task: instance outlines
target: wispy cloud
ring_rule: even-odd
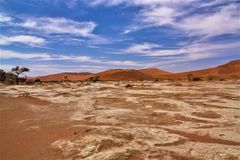
[[[9,22],[13,19],[11,17],[4,14],[0,13],[0,22],[3,22],[1,23],[5,22]]]
[[[155,6],[150,8],[146,8],[141,11],[139,15],[139,20],[144,23],[150,26],[155,26],[159,27],[164,26],[169,26],[173,28],[183,32],[190,36],[198,36],[211,37],[226,34],[234,34],[239,33],[240,26],[239,23],[239,8],[240,8],[238,4],[228,4],[230,5],[225,5],[221,7],[216,8],[212,11],[203,12],[197,13],[192,14],[194,15],[188,15],[188,10],[183,10],[185,9],[178,6]],[[186,5],[182,7],[187,7]],[[215,27],[220,26],[222,27]]]
[[[192,1],[194,0],[191,0],[160,0],[130,0],[132,1],[126,0],[86,0],[84,1],[90,5],[95,6],[99,5],[112,6],[120,5],[135,6],[145,6],[160,5],[176,3],[177,4],[182,4],[187,2],[188,3]]]
[[[62,18],[54,18],[46,17],[36,18],[28,17],[27,19],[20,23],[18,25],[22,27],[34,30],[39,31],[50,34],[68,34],[76,36],[85,37],[89,38],[94,37],[94,34],[92,33],[96,26],[96,25],[94,22],[90,21],[81,21],[83,22],[75,21],[70,19]]]
[[[44,61],[65,61],[78,62],[82,62],[94,64],[108,65],[121,66],[140,66],[142,65],[137,62],[131,61],[124,60],[126,61],[111,60],[103,59],[97,59],[87,56],[78,56],[62,54],[58,54],[40,53],[24,53],[8,50],[1,50],[0,57],[1,55],[1,59],[14,59],[14,58],[27,60]]]
[[[198,43],[188,44],[178,48],[174,49],[161,49],[161,46],[160,46],[156,44],[147,43],[139,44],[135,44],[126,49],[125,50],[126,53],[139,54],[144,55],[142,56],[162,57],[166,57],[165,60],[170,59],[176,59],[175,55],[176,56],[181,55],[180,58],[184,58],[186,60],[194,60],[207,58],[211,57],[215,57],[222,56],[231,50],[237,52],[240,48],[240,43],[238,42],[226,42],[224,43]]]
[[[11,59],[15,58],[20,59],[47,59],[52,57],[49,54],[45,53],[31,53],[25,54],[27,53],[21,53],[13,51],[1,49],[0,55],[1,59]]]
[[[221,8],[217,11],[213,13],[194,15],[184,19],[182,21],[174,23],[175,27],[176,27],[183,30],[190,35],[201,35],[209,37],[226,34],[239,34],[240,32],[240,25],[239,21],[240,17],[239,11],[240,7],[236,5],[231,4],[233,5],[228,5]]]
[[[126,34],[143,28],[150,27],[158,27],[167,26],[171,27],[176,30],[184,32],[187,36],[198,36],[211,37],[226,34],[240,34],[239,13],[240,5],[235,1],[219,0],[215,0],[211,2],[207,1],[191,0],[186,1],[182,0],[134,0],[130,1],[124,0],[116,0],[112,1],[104,0],[87,0],[88,3],[93,6],[99,5],[112,6],[120,5],[133,6],[141,6],[142,8],[137,14],[135,19],[136,23],[135,25],[131,25],[124,30]]]
[[[185,53],[185,50],[182,49],[178,50],[164,50],[160,49],[161,47],[161,46],[157,44],[147,43],[143,43],[139,44],[135,44],[124,50],[127,53],[141,54],[145,56],[165,56],[176,55]]]
[[[45,39],[39,37],[27,35],[18,35],[14,36],[0,36],[0,45],[8,45],[14,43],[19,43],[32,46],[37,46],[42,45],[47,42],[45,40]]]
[[[108,44],[114,42],[106,37],[93,33],[98,24],[92,21],[77,21],[72,19],[61,17],[44,17],[22,16],[18,16],[17,18],[7,17],[11,20],[2,22],[2,26],[4,26],[12,29],[11,32],[15,34],[29,34],[37,36],[44,37],[46,41],[57,42],[65,43],[69,45],[73,44],[73,45],[77,44],[94,45]],[[9,41],[4,38],[6,40],[1,40],[3,44],[10,44],[10,39]],[[30,37],[24,37],[24,39],[30,39]],[[0,16],[1,19],[1,13]],[[4,36],[7,37],[7,35]],[[24,40],[21,41],[24,42]]]

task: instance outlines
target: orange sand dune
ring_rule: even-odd
[[[30,78],[34,80],[39,79],[41,81],[62,81],[66,80],[75,81],[79,81],[89,79],[87,78],[91,77],[92,73],[70,73],[66,72],[66,73],[53,74],[49,75],[36,77],[32,78]]]
[[[131,69],[112,69],[110,70],[109,70],[96,74],[97,77],[98,75],[100,79],[103,80],[153,80],[154,78],[152,76],[145,74],[140,71]]]
[[[192,74],[193,76],[200,77],[205,77],[212,76],[217,78],[232,79],[239,79],[240,77],[240,60],[235,60],[219,66],[211,68],[200,70],[187,72],[177,73],[171,76],[173,78],[186,78],[188,74]]]
[[[42,81],[65,81],[63,80],[78,81],[87,80],[91,77],[95,77],[98,76],[100,80],[144,80],[165,79],[186,79],[188,74],[192,74],[195,77],[208,78],[206,77],[212,76],[213,78],[220,79],[240,79],[240,60],[236,60],[219,66],[206,69],[186,72],[176,73],[175,74],[170,72],[164,71],[157,68],[147,68],[138,70],[132,69],[112,69],[98,73],[94,74],[90,73],[62,73],[36,77],[30,79],[34,80],[38,79]],[[67,77],[65,80],[65,76]]]
[[[164,71],[157,68],[147,68],[143,69],[140,69],[139,71],[145,74],[154,77],[152,78],[157,78],[162,76],[172,74],[171,72]]]

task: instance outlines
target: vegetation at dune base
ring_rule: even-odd
[[[6,78],[6,72],[4,70],[0,69],[0,82],[4,82]]]
[[[193,75],[192,74],[188,74],[187,77],[188,81],[192,81],[193,79]]]
[[[66,74],[64,77],[64,81],[68,81],[68,76]]]
[[[192,81],[201,81],[203,79],[199,77],[195,77],[191,74],[189,74],[188,73],[187,78],[189,82]]]
[[[207,78],[208,81],[211,81],[215,78],[213,76],[209,75]]]
[[[89,80],[91,82],[95,82],[100,81],[100,77],[98,76],[93,76],[95,77],[90,77]]]
[[[203,80],[199,77],[193,77],[193,81],[200,81]]]
[[[126,83],[125,88],[133,88],[133,85],[129,84],[127,84]]]
[[[4,70],[0,69],[0,82],[2,82],[6,84],[19,84],[21,82],[25,82],[26,80],[26,74],[25,77],[20,77],[20,74],[21,76],[24,72],[28,72],[30,71],[29,69],[25,67],[21,67],[21,68],[18,66],[17,66],[13,68],[12,69],[10,72],[5,72]]]

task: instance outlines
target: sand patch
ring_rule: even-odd
[[[207,118],[213,118],[211,119],[221,118],[221,115],[216,113],[217,112],[210,111],[207,111],[203,112],[194,112],[191,114],[198,117]]]

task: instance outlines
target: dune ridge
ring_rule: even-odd
[[[90,79],[92,77],[98,77],[99,80],[112,80],[116,81],[121,80],[144,80],[167,79],[186,79],[187,75],[191,74],[196,77],[205,78],[211,76],[217,79],[239,79],[240,77],[240,60],[234,60],[222,65],[205,69],[192,71],[187,72],[173,73],[155,68],[147,68],[136,70],[138,69],[112,69],[97,73],[91,73],[87,72],[79,73],[73,73],[69,72],[54,74],[43,76],[33,77],[29,79],[35,80],[39,79],[41,81],[62,81],[66,80],[73,81],[82,81]]]

